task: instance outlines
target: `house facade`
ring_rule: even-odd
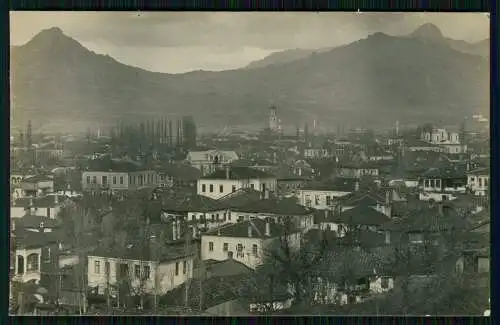
[[[299,231],[287,233],[282,225],[270,221],[266,221],[259,219],[252,219],[219,228],[202,235],[201,242],[201,260],[214,260],[221,261],[229,259],[233,259],[253,269],[262,264],[263,260],[266,255],[266,249],[270,248],[272,244],[282,236],[286,236],[291,248],[300,248],[301,233]]]
[[[187,155],[186,159],[192,167],[196,168],[201,171],[202,175],[208,175],[214,172],[219,168],[228,165],[234,161],[239,159],[238,155],[235,151],[215,150],[207,150],[205,151],[189,151]]]
[[[467,188],[471,190],[475,195],[480,196],[484,196],[488,195],[489,191],[490,172],[490,168],[478,168],[467,173]]]
[[[455,199],[457,194],[465,194],[467,187],[467,176],[463,173],[452,170],[429,169],[419,177],[419,187],[420,191],[419,196],[420,200],[431,200],[438,201],[451,200]]]
[[[246,167],[227,167],[213,173],[210,175],[200,178],[197,183],[197,194],[214,199],[218,199],[235,192],[240,189],[244,189],[249,188],[263,193],[268,192],[277,192],[277,178],[274,176],[261,171]]]
[[[307,207],[321,210],[328,209],[332,207],[336,199],[343,197],[352,193],[355,191],[359,190],[359,182],[355,179],[347,179],[339,178],[338,180],[308,184],[296,191],[296,196],[300,205]]]
[[[119,254],[112,254],[108,253],[104,254],[92,253],[88,258],[88,286],[96,290],[98,294],[104,294],[108,288],[112,292],[121,280],[129,281],[132,290],[136,291],[143,290],[142,292],[163,294],[177,287],[193,277],[193,256],[183,256],[181,255],[164,260],[161,259],[155,260],[146,259],[142,261],[139,256],[122,258],[118,257]]]

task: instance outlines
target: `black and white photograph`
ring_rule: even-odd
[[[490,316],[490,19],[486,13],[368,12],[245,12],[10,11],[10,235],[9,314],[13,316],[157,315],[164,316]]]

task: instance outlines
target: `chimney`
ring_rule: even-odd
[[[231,167],[227,166],[225,168],[225,177],[227,180],[230,179],[230,168]]]
[[[357,181],[355,182],[354,191],[358,192],[356,191],[359,191],[359,186],[360,188],[359,181]]]
[[[172,223],[172,237],[173,241],[176,241],[177,239],[177,230],[176,223],[174,220]]]
[[[390,235],[390,231],[386,231],[385,234],[385,244],[389,245],[391,242]]]
[[[265,236],[269,236],[267,237],[271,236],[270,226],[270,222],[267,218],[265,226]]]
[[[440,217],[444,216],[443,207],[443,202],[439,202],[438,205],[438,210],[439,216],[442,216]]]
[[[252,227],[249,223],[248,230],[248,237],[251,238],[252,236]]]

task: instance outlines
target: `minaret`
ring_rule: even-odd
[[[397,138],[399,135],[399,121],[396,121],[395,126],[395,131]]]
[[[272,132],[278,131],[279,125],[278,126],[277,110],[276,106],[271,106],[269,110],[269,122],[268,120],[269,125],[268,126],[270,131],[274,131]]]

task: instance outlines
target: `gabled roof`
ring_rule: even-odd
[[[265,232],[266,228],[266,221],[256,218],[252,218],[254,219],[242,221],[235,224],[230,224],[210,231],[205,234],[208,236],[229,237],[244,238],[249,238],[249,228],[253,229],[252,230],[252,238],[256,238],[263,239],[272,238],[288,234],[299,232],[298,230],[292,230],[288,231],[287,227],[281,224],[275,222],[269,221],[270,232],[270,236],[266,236]]]
[[[229,179],[233,180],[250,179],[275,178],[276,177],[272,175],[253,168],[246,167],[242,167],[230,166],[229,169]],[[203,177],[200,179],[204,179],[225,180],[226,178],[226,169],[220,169],[209,175]]]
[[[52,208],[61,205],[66,198],[65,196],[57,196],[57,204],[56,201],[56,195],[45,195],[47,196],[31,198],[27,197],[19,198],[14,201],[16,207],[21,207],[26,208],[30,207],[32,201],[32,207],[37,208]]]
[[[262,213],[277,215],[295,216],[300,215],[307,215],[313,212],[298,204],[294,198],[288,198],[280,199],[271,198],[262,200],[250,202],[245,205],[241,205],[233,209],[237,212]]]
[[[483,168],[478,168],[467,172],[468,175],[485,175],[489,176],[491,172],[490,171],[490,167],[481,167]]]
[[[225,209],[225,206],[220,202],[211,198],[199,195],[194,195],[189,197],[188,197],[183,201],[178,204],[174,207],[171,208],[167,207],[164,208],[165,211],[190,212],[208,212],[217,211]]]
[[[49,177],[50,176],[44,175],[36,175],[24,179],[20,182],[25,183],[32,183],[45,182],[49,182],[54,180]]]
[[[253,273],[253,270],[244,264],[233,259],[228,259],[223,261],[209,260],[204,261],[206,271],[210,274],[210,277],[223,277]]]
[[[352,192],[355,190],[356,184],[359,180],[352,178],[343,178],[339,177],[332,180],[323,181],[319,182],[313,182],[305,185],[301,188],[304,190],[328,191]]]
[[[217,200],[226,207],[229,208],[236,208],[241,206],[245,206],[252,202],[260,201],[262,193],[256,190],[249,188],[241,188],[234,192],[229,194]]]
[[[60,226],[60,222],[57,220],[42,216],[32,215],[27,214],[21,218],[16,219],[11,221],[16,223],[16,227],[23,228],[39,228],[42,223],[43,223],[44,228],[56,228]]]
[[[465,178],[466,176],[465,172],[461,172],[454,169],[449,168],[445,169],[434,168],[430,168],[420,176],[424,177],[428,177],[445,178]]]
[[[359,205],[370,206],[377,206],[377,204],[385,204],[386,198],[380,195],[376,192],[370,191],[357,191],[359,192],[354,192],[350,194],[343,197],[339,198],[339,201],[342,206],[355,206]]]
[[[90,256],[108,258],[112,258],[129,260],[156,261],[160,262],[172,261],[192,256],[195,253],[187,253],[195,251],[192,247],[186,253],[186,249],[185,245],[156,245],[156,247],[142,244],[143,243],[129,243],[126,247],[112,248],[99,247],[88,254]]]
[[[100,172],[98,171],[113,172],[135,172],[139,171],[144,170],[141,165],[132,161],[128,160],[118,160],[112,159],[108,157],[103,158],[94,160],[89,160],[85,169],[87,171],[93,171]]]
[[[389,217],[371,207],[363,205],[358,205],[351,209],[346,210],[341,213],[337,218],[339,222],[346,224],[353,225],[376,225],[380,226],[390,221]]]
[[[59,232],[36,232],[17,228],[13,233],[16,237],[11,237],[11,241],[16,249],[20,249],[41,248],[51,244],[55,244],[60,240],[61,236]]]
[[[200,170],[196,168],[189,166],[181,164],[164,164],[160,167],[159,172],[171,176],[175,178],[184,180],[189,181],[194,181],[200,178],[202,174]]]

